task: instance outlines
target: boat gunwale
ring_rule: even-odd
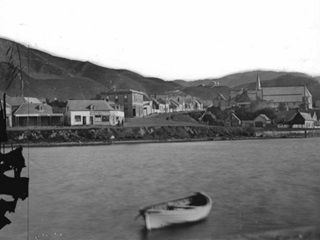
[[[190,196],[178,198],[166,201],[153,204],[147,206],[140,209],[140,212],[144,214],[149,213],[158,213],[167,212],[179,209],[184,210],[191,210],[208,207],[208,206],[212,205],[212,201],[210,197],[206,194],[203,192],[196,192]],[[188,199],[193,197],[198,194],[199,194],[203,196],[207,201],[208,202],[204,205],[197,206],[189,205],[185,208],[177,206],[176,208],[172,210],[164,209],[155,209],[154,207],[163,205],[164,206],[168,206],[169,203]]]

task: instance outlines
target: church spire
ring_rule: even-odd
[[[257,74],[256,86],[256,90],[261,90],[261,86],[259,74]]]

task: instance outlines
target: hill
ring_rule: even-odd
[[[10,96],[17,96],[22,95],[35,97],[64,100],[71,99],[90,99],[101,93],[113,88],[129,88],[146,92],[147,94],[158,95],[175,92],[181,94],[187,94],[205,101],[211,101],[217,94],[221,94],[228,98],[230,92],[230,88],[241,85],[255,82],[258,74],[263,83],[270,81],[277,81],[283,85],[291,81],[289,77],[279,78],[288,75],[288,72],[265,71],[252,71],[233,74],[220,78],[191,81],[187,82],[183,80],[167,81],[157,78],[149,77],[145,77],[137,73],[123,69],[113,69],[100,66],[89,62],[77,61],[59,57],[34,49],[25,47],[24,45],[8,40],[0,38],[0,91],[4,91],[6,86],[11,85],[6,92]],[[23,91],[21,81],[18,74],[11,82],[4,82],[13,66],[20,66],[20,62],[22,69],[21,74],[24,85]],[[302,85],[305,78],[311,80],[308,75],[301,73],[289,73],[291,76],[296,77],[294,81]],[[316,98],[318,94],[313,91],[311,82],[309,89]],[[318,76],[317,80],[318,84],[320,80]],[[314,85],[316,90],[318,85]],[[219,85],[215,84],[219,81]]]
[[[234,87],[243,84],[254,82],[256,81],[258,74],[261,80],[261,81],[274,79],[278,77],[283,75],[290,74],[297,76],[300,76],[307,77],[309,76],[303,73],[293,72],[287,72],[267,71],[263,71],[257,70],[259,71],[252,71],[237,73],[229,75],[219,78],[208,79],[200,80],[196,80],[191,82],[187,82],[182,80],[175,80],[176,83],[184,87],[189,87],[194,86],[205,85],[212,86],[216,84],[214,83],[219,83],[219,85],[227,86],[230,87]]]
[[[11,62],[16,66],[21,64],[22,68],[22,78],[25,84],[24,91],[24,95],[34,96],[40,98],[57,98],[62,100],[71,99],[89,99],[94,97],[100,93],[114,87],[119,88],[130,88],[144,91],[148,93],[162,93],[177,88],[179,85],[173,82],[165,81],[159,78],[145,77],[133,72],[126,70],[119,70],[102,67],[89,62],[84,62],[57,57],[32,48],[28,48],[12,41],[0,38],[0,91],[4,91],[5,85],[4,81],[12,66],[8,63]],[[22,94],[21,83],[19,76],[15,76],[7,92],[8,95],[14,96]],[[20,52],[21,62],[19,59]]]

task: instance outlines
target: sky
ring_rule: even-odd
[[[127,69],[146,76],[158,77],[167,80],[183,79],[191,80],[220,77],[233,73],[256,70],[295,71],[315,76],[320,76],[320,0],[112,0],[0,0],[0,37],[9,39],[54,55],[71,59],[91,62],[108,68]]]

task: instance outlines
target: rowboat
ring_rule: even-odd
[[[182,198],[177,199],[155,204],[143,208],[139,210],[139,215],[143,216],[145,223],[147,230],[162,228],[170,225],[186,223],[194,222],[199,221],[206,218],[210,212],[212,205],[212,200],[208,195],[203,192],[197,192],[192,195]]]

